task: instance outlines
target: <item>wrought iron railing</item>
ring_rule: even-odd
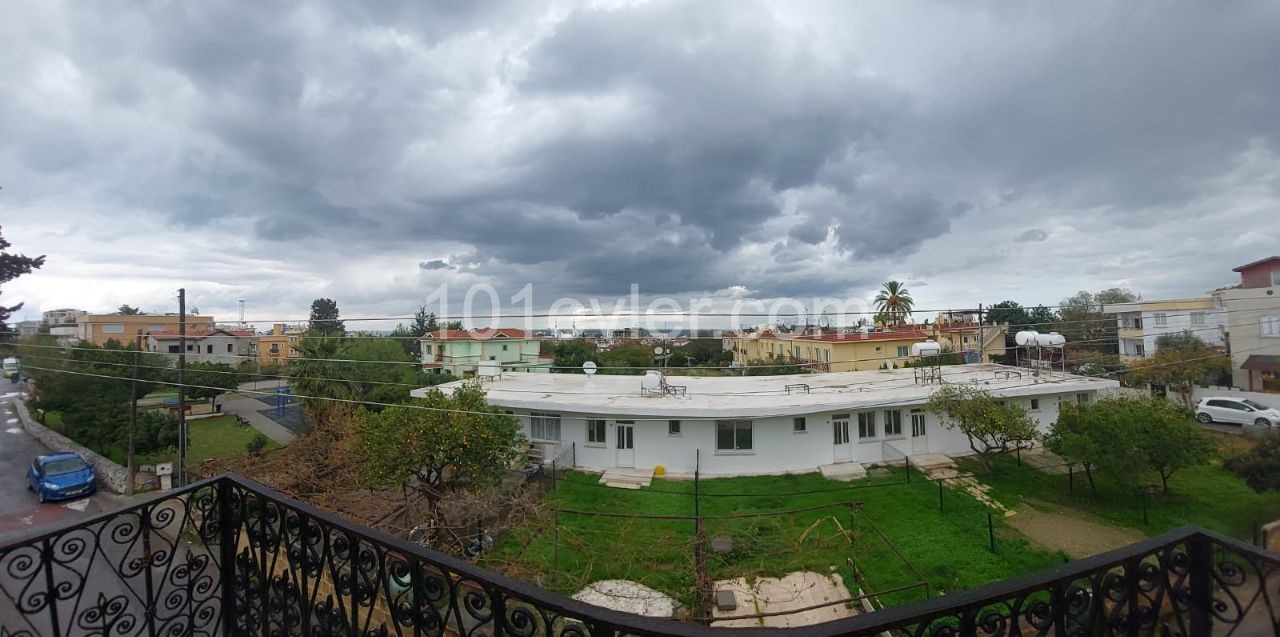
[[[222,476],[51,532],[0,546],[0,634],[16,636],[141,635],[514,635],[518,636],[776,634],[765,629],[722,628],[636,616],[587,605],[337,518],[237,476]],[[1186,527],[1109,553],[1073,562],[1054,569],[918,603],[782,633],[825,636],[891,633],[911,635],[1280,634],[1280,556],[1206,531]]]

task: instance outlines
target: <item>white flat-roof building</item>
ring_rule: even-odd
[[[488,402],[520,417],[526,437],[545,446],[547,459],[572,446],[574,466],[599,471],[617,468],[651,469],[661,464],[669,474],[692,474],[697,466],[704,475],[749,475],[816,471],[820,466],[847,462],[876,463],[901,460],[903,456],[930,453],[959,454],[971,453],[967,438],[922,409],[939,385],[918,383],[915,369],[899,369],[778,376],[718,377],[666,377],[665,389],[642,389],[642,376],[526,373],[505,373],[485,385]],[[1024,406],[1043,432],[1057,419],[1060,401],[1094,401],[1099,394],[1115,393],[1118,381],[1057,373],[1032,376],[1031,372],[991,363],[941,367],[942,382],[973,386]],[[457,381],[436,387],[446,392],[468,381]],[[412,390],[420,398],[433,388]]]

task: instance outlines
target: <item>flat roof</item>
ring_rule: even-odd
[[[490,404],[508,409],[602,415],[649,416],[659,418],[723,418],[785,416],[923,403],[940,386],[917,384],[913,369],[903,369],[774,376],[667,377],[668,384],[686,387],[685,396],[641,396],[641,376],[504,372],[499,379],[483,383]],[[941,367],[944,382],[976,386],[1002,397],[1032,396],[1118,388],[1119,381],[1043,371],[1039,377],[1032,377],[1033,370],[986,363]],[[447,391],[469,381],[454,381],[437,387]],[[810,391],[797,390],[787,391],[787,385],[807,384]],[[423,397],[432,387],[412,390],[414,396]]]

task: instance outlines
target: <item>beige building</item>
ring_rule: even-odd
[[[300,357],[300,339],[305,335],[306,327],[298,325],[274,324],[271,333],[257,336],[257,355],[263,362],[279,363]]]
[[[1213,295],[1226,311],[1233,373],[1233,386],[1250,391],[1280,391],[1280,256],[1274,256],[1232,269],[1241,275],[1241,285],[1232,288],[1215,291]]]
[[[134,341],[139,330],[144,336],[153,332],[179,332],[179,316],[175,314],[149,314],[129,315],[113,314],[101,315],[87,314],[76,318],[76,336],[80,342],[103,346],[111,339],[126,344]],[[209,316],[186,316],[186,329],[188,333],[205,332],[211,329],[214,319]]]

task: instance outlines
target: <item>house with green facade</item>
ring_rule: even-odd
[[[540,341],[526,330],[506,328],[485,328],[472,330],[439,329],[424,335],[420,340],[421,358],[424,369],[435,369],[463,378],[486,374],[486,370],[534,372],[550,372],[553,359],[540,357]]]

